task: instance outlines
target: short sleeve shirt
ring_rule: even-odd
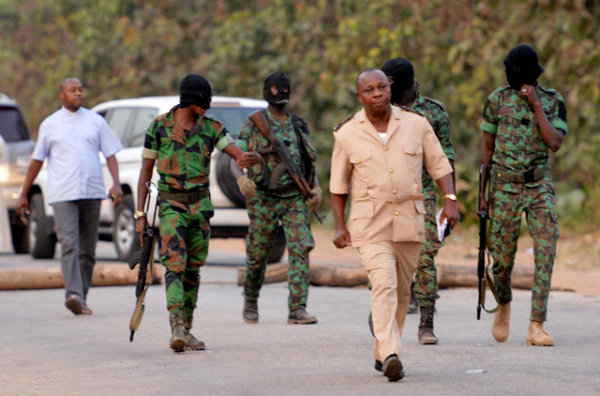
[[[419,95],[413,104],[412,109],[425,116],[433,129],[448,159],[454,161],[455,157],[454,148],[451,139],[451,128],[450,117],[443,103],[423,96]],[[423,191],[427,198],[435,198],[434,193],[434,185],[433,180],[425,168],[423,170],[422,180],[423,186]]]
[[[518,96],[518,91],[507,86],[498,88],[490,94],[485,103],[481,128],[483,132],[495,135],[495,146],[492,161],[495,167],[512,171],[522,171],[541,164],[547,163],[549,156],[549,149],[543,141],[534,112],[525,99]],[[549,122],[557,129],[567,134],[566,108],[563,98],[556,90],[544,88],[538,85],[536,91]]]
[[[38,137],[32,158],[39,161],[47,160],[48,183],[46,200],[50,204],[57,202],[85,199],[105,199],[108,194],[104,184],[102,166],[99,159],[99,152],[106,158],[113,156],[122,149],[122,145],[103,117],[85,108],[80,108],[75,112],[70,111],[63,107],[44,120],[40,126]]]
[[[214,148],[222,150],[233,142],[226,129],[219,121],[205,116],[199,118],[191,130],[186,130],[175,122],[174,113],[179,106],[176,106],[167,113],[156,118],[151,124],[146,135],[142,157],[156,160],[159,177],[158,190],[166,192],[193,191],[208,187],[209,179],[211,155]]]

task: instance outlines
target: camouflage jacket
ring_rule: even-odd
[[[264,113],[277,139],[281,140],[287,148],[294,163],[302,170],[308,183],[312,185],[313,180],[309,180],[309,175],[313,174],[312,170],[316,159],[316,150],[311,138],[309,129],[305,121],[291,113],[283,125],[278,122],[267,108]],[[280,162],[280,158],[276,153],[269,150],[270,142],[258,129],[251,120],[246,119],[236,143],[239,148],[245,151],[252,150],[261,154],[262,158],[261,163],[248,169],[248,177],[252,179],[260,189],[266,190],[269,183],[269,178],[274,169]],[[295,188],[296,184],[288,173],[284,172],[279,180],[279,191],[278,195],[283,196],[298,194],[298,190]]]
[[[517,172],[530,169],[536,166],[548,164],[549,150],[542,139],[534,112],[525,99],[518,96],[518,92],[508,86],[502,86],[493,91],[487,99],[484,108],[481,128],[483,132],[495,135],[495,145],[492,162],[497,169]],[[566,108],[563,98],[556,90],[547,88],[537,85],[536,91],[548,120],[555,128],[567,133]]]
[[[191,191],[208,188],[211,156],[212,150],[216,147],[221,150],[234,141],[220,122],[215,119],[205,116],[198,119],[192,130],[185,130],[175,122],[174,112],[178,107],[177,105],[167,113],[159,116],[151,123],[145,138],[143,158],[157,159],[157,170],[160,177],[157,190],[166,192]]]
[[[425,116],[435,133],[441,144],[443,150],[449,160],[454,161],[455,157],[454,148],[451,139],[451,127],[450,118],[445,106],[442,102],[426,97],[418,95],[413,104],[412,109]],[[434,199],[434,183],[431,177],[425,168],[423,168],[422,178],[423,192],[429,200],[429,198]]]

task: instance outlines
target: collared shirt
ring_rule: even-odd
[[[47,160],[48,184],[46,202],[50,203],[83,199],[103,199],[107,197],[107,191],[103,181],[103,173],[98,153],[101,152],[105,158],[111,157],[121,150],[122,146],[120,141],[112,131],[103,117],[85,108],[80,108],[75,112],[70,111],[63,107],[42,121],[32,159],[40,161]]]
[[[337,194],[350,194],[351,201],[348,219],[348,227],[352,240],[353,246],[382,241],[411,241],[424,242],[424,211],[421,177],[424,166],[435,180],[453,172],[439,142],[426,118],[411,110],[393,107],[388,125],[386,143],[382,142],[374,127],[367,117],[363,108],[334,133],[335,142],[331,162],[330,192]]]

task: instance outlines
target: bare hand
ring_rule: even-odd
[[[540,105],[539,99],[538,97],[534,86],[526,84],[524,84],[521,88],[518,93],[518,96],[525,99],[529,104],[531,107],[535,108],[535,107]]]
[[[344,248],[348,246],[352,246],[350,234],[345,227],[342,229],[337,229],[334,238],[333,242],[336,247],[342,249],[340,248]]]
[[[140,242],[140,246],[143,246],[143,239],[144,241],[143,235],[144,231],[148,226],[147,221],[146,223],[146,218],[145,216],[137,219],[135,225],[135,232],[138,234]]]
[[[20,197],[17,206],[16,211],[18,216],[23,217],[30,214],[29,207],[29,203],[28,199],[25,195],[24,197]]]
[[[123,192],[121,187],[120,184],[115,184],[110,188],[109,192],[109,195],[113,201],[115,205],[121,203],[123,199]]]
[[[488,213],[489,208],[487,200],[483,197],[480,197],[478,207],[478,215],[481,213]]]
[[[441,216],[441,220],[446,219],[449,225],[454,229],[458,223],[458,219],[459,215],[457,203],[454,201],[445,198],[443,210]]]
[[[261,162],[261,157],[259,153],[252,151],[248,151],[250,152],[245,152],[236,160],[236,164],[242,169],[250,167],[256,165]]]

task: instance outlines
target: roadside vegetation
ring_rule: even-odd
[[[356,74],[364,68],[381,66],[389,57],[404,56],[413,61],[423,94],[443,101],[450,112],[457,155],[456,170],[464,226],[476,223],[477,168],[481,114],[485,97],[497,86],[504,83],[503,57],[514,44],[529,43],[537,49],[545,71],[539,82],[562,93],[567,103],[569,132],[560,151],[552,157],[562,229],[580,235],[594,230],[600,221],[597,205],[600,201],[600,45],[600,3],[594,0],[511,0],[507,1],[437,0],[245,0],[188,1],[162,0],[111,0],[103,1],[81,0],[0,0],[0,90],[17,99],[35,136],[40,121],[60,105],[56,97],[56,84],[66,76],[78,76],[87,87],[88,107],[109,99],[176,93],[181,77],[190,72],[200,72],[211,81],[216,94],[261,98],[263,76],[279,68],[292,76],[292,109],[310,122],[320,154],[318,171],[326,188],[333,126],[358,109],[353,91]]]

